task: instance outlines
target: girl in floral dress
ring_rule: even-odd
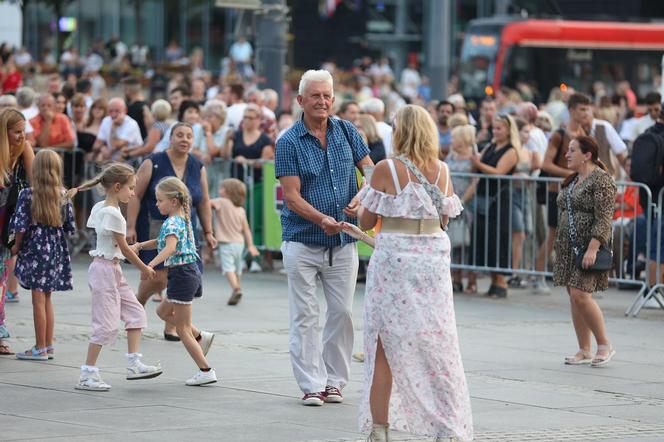
[[[438,161],[438,141],[436,127],[429,114],[421,107],[408,105],[397,111],[393,139],[395,158],[382,161],[376,165],[370,184],[358,194],[362,207],[358,215],[361,228],[366,230],[375,226],[378,216],[382,217],[381,231],[376,238],[375,249],[368,268],[365,301],[365,391],[361,402],[359,421],[361,431],[371,432],[368,441],[389,441],[389,428],[418,435],[435,437],[439,440],[471,440],[473,436],[470,400],[459,348],[453,304],[450,265],[450,240],[442,228],[450,217],[456,217],[462,210],[461,203],[453,191],[447,166]],[[429,196],[430,191],[435,195],[437,203]]]
[[[58,154],[50,150],[42,150],[36,156],[33,164],[32,187],[21,190],[18,197],[17,205],[12,224],[16,237],[15,243],[11,250],[13,255],[18,254],[15,269],[15,273],[21,286],[32,291],[32,299],[36,344],[30,349],[16,355],[17,359],[36,360],[47,360],[53,357],[54,312],[51,297],[52,291],[61,291],[72,290],[72,275],[70,258],[65,235],[75,233],[75,228],[72,204],[67,198],[62,183],[62,163]]]

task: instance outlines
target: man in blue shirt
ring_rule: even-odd
[[[293,371],[299,386],[304,393],[303,405],[321,405],[325,402],[342,402],[341,390],[348,383],[353,342],[352,305],[358,266],[358,259],[355,240],[342,232],[342,221],[354,223],[359,203],[355,197],[358,191],[355,170],[356,166],[362,171],[365,166],[372,166],[368,148],[352,124],[343,120],[330,118],[330,114],[334,101],[333,81],[330,72],[309,70],[303,75],[299,87],[298,103],[303,108],[303,117],[278,140],[276,148],[275,171],[282,185],[285,203],[281,216],[283,262],[288,275],[290,322],[289,346]],[[317,277],[321,281],[327,305],[326,319],[321,342],[316,284]]]

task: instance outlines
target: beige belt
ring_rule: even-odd
[[[442,232],[439,219],[412,219],[388,217],[382,217],[380,231],[382,233],[424,234],[434,234]]]

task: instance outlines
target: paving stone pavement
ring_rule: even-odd
[[[48,362],[26,362],[0,356],[0,440],[133,441],[364,441],[357,428],[357,405],[363,388],[362,365],[353,361],[351,381],[344,391],[345,404],[310,408],[299,405],[300,393],[293,379],[288,358],[288,312],[286,278],[278,272],[245,275],[243,300],[236,308],[225,305],[230,292],[220,272],[208,267],[204,277],[204,297],[194,305],[194,323],[217,334],[209,356],[221,382],[204,388],[185,387],[182,382],[196,371],[181,344],[166,342],[161,337],[162,327],[154,312],[155,302],[147,305],[149,323],[141,350],[147,362],[160,360],[165,374],[152,380],[127,382],[124,378],[126,341],[123,336],[115,346],[103,350],[99,365],[105,378],[114,388],[105,394],[73,390],[86,351],[90,322],[89,292],[87,286],[87,258],[81,257],[74,260],[75,292],[55,294],[56,330],[56,359]],[[618,352],[610,366],[599,369],[564,366],[561,359],[576,349],[566,293],[556,288],[551,296],[537,296],[526,290],[512,290],[508,299],[497,301],[478,296],[456,295],[455,302],[463,357],[472,399],[476,441],[664,441],[664,311],[644,310],[638,318],[624,318],[623,313],[636,293],[611,289],[598,300],[606,315],[608,332]],[[15,350],[24,350],[33,344],[30,295],[22,290],[20,303],[6,305],[7,321],[13,336],[9,342]],[[354,303],[355,351],[361,351],[363,286],[359,284]],[[418,441],[433,440],[406,434],[395,434],[395,441]],[[132,285],[138,284],[138,272],[125,265],[125,274]]]

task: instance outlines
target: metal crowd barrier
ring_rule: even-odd
[[[551,204],[557,203],[549,197],[548,188],[544,204],[538,204],[535,199],[537,185],[554,183],[559,191],[562,179],[547,177],[503,176],[467,173],[452,173],[452,179],[459,178],[485,180],[484,191],[477,191],[472,202],[466,205],[460,222],[470,231],[470,245],[452,243],[453,253],[451,268],[482,272],[494,272],[529,277],[550,277],[554,274],[549,268],[549,254],[545,253],[538,269],[536,263],[539,250],[547,241],[550,234],[547,221],[547,215]],[[646,239],[645,257],[649,256],[653,214],[652,196],[648,187],[641,183],[620,181],[616,183],[619,193],[629,187],[646,192],[648,208],[644,208],[645,231],[638,229],[639,223],[626,217],[633,212],[627,208],[623,199],[615,208],[614,213],[618,213],[619,219],[613,223],[614,268],[610,274],[611,283],[639,288],[638,300],[645,299],[649,274],[648,265],[643,271],[645,278],[640,278],[636,263],[639,252],[637,238]],[[515,232],[513,228],[514,205],[520,202],[526,236],[520,248],[521,260],[516,266],[512,261],[514,253],[512,237]],[[539,242],[535,234],[538,222],[545,223],[546,236]],[[507,247],[507,262],[501,262],[500,258]],[[495,257],[490,260],[489,246],[495,250]],[[495,191],[499,198],[491,198],[490,188]],[[629,259],[632,263],[631,270],[626,270],[626,263]],[[483,232],[478,232],[478,224],[483,224]],[[478,244],[478,236],[485,239],[482,244]],[[662,203],[662,194],[660,193],[659,208]],[[664,287],[664,283],[657,287]]]
[[[664,257],[661,245],[662,231],[662,225],[664,214],[662,207],[664,200],[664,188],[659,192],[656,206],[652,206],[649,211],[653,213],[652,219],[656,222],[656,230],[652,233],[651,222],[648,223],[648,228],[649,234],[647,239],[648,243],[648,253],[646,257],[650,263],[650,247],[651,234],[656,238],[655,263],[657,263],[655,273],[655,284],[649,287],[650,281],[649,275],[651,271],[649,263],[646,267],[646,282],[649,284],[637,294],[632,304],[625,312],[625,316],[631,316],[636,317],[649,300],[655,300],[659,307],[664,309],[664,302],[661,290],[664,286],[662,279],[661,262]]]

